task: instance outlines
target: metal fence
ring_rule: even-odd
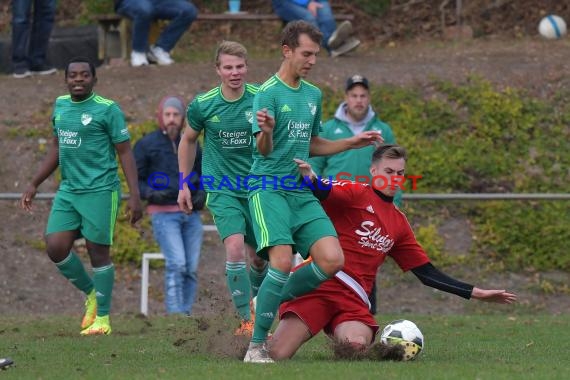
[[[479,201],[484,200],[570,200],[570,193],[403,193],[403,200],[475,200]],[[19,200],[21,197],[21,193],[0,193],[0,200]],[[49,200],[54,198],[55,193],[38,193],[35,198],[38,200]],[[128,194],[123,194],[122,199],[128,199]]]
[[[543,200],[547,201],[566,200],[570,200],[570,193],[424,193],[404,194],[403,196],[403,200],[443,200],[447,201],[460,200],[478,201],[491,200]],[[141,295],[140,312],[146,316],[148,313],[148,298],[149,276],[149,260],[164,260],[163,253],[143,253],[141,267]],[[0,193],[0,200],[19,200],[21,197],[21,193]],[[54,198],[55,193],[38,193],[35,198],[38,200],[49,200]],[[204,225],[204,231],[213,232],[217,230],[215,225]],[[128,195],[124,194],[122,199],[128,199]]]

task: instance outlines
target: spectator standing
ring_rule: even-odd
[[[184,103],[179,97],[167,96],[160,101],[157,114],[159,129],[145,136],[135,144],[134,153],[137,165],[140,197],[148,201],[147,210],[151,217],[154,236],[165,257],[165,306],[168,314],[191,314],[198,287],[198,266],[203,235],[203,227],[199,212],[188,214],[181,211],[177,203],[179,183],[178,162],[178,148],[184,123],[185,107]],[[194,210],[201,210],[205,203],[205,193],[200,189],[198,181],[192,196]],[[199,181],[201,174],[201,151],[199,145],[196,150],[193,171],[197,174],[192,179]]]

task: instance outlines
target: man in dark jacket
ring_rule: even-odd
[[[157,114],[159,126],[158,130],[147,135],[137,142],[134,149],[138,172],[139,186],[141,198],[148,201],[147,211],[151,216],[154,235],[166,259],[165,278],[165,303],[167,313],[190,314],[197,290],[197,271],[203,234],[203,228],[199,213],[185,214],[179,208],[177,202],[179,183],[177,149],[184,123],[185,105],[179,97],[167,96],[160,103]],[[193,172],[198,173],[191,178],[196,185],[192,195],[194,209],[199,210],[204,207],[205,195],[198,183],[201,172],[201,151],[198,146]]]

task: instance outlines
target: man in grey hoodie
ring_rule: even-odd
[[[361,75],[356,74],[347,79],[345,90],[345,99],[337,109],[334,118],[324,123],[322,132],[320,136],[326,139],[333,140],[348,138],[365,131],[375,130],[381,132],[384,144],[396,144],[396,140],[390,126],[379,119],[370,104],[370,88],[369,81]],[[373,145],[359,149],[349,150],[329,156],[312,157],[309,161],[315,173],[325,178],[330,176],[335,180],[344,179],[370,183],[370,170],[372,154],[375,148]],[[376,313],[376,288],[375,283],[370,296],[372,313]],[[397,191],[393,204],[401,206],[401,191]]]

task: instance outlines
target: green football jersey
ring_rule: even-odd
[[[321,108],[322,94],[319,88],[302,79],[298,88],[294,88],[286,84],[275,74],[260,87],[258,93],[254,99],[253,112],[266,108],[269,114],[275,118],[275,125],[273,133],[273,151],[267,156],[263,156],[254,145],[253,161],[251,175],[257,177],[266,177],[249,181],[249,186],[253,192],[263,189],[272,190],[299,191],[303,192],[311,190],[307,187],[301,188],[299,171],[293,159],[308,160],[311,137],[319,134],[321,119]],[[261,131],[254,117],[252,128],[254,135]]]
[[[70,95],[61,96],[56,99],[52,116],[53,134],[58,137],[59,149],[59,164],[62,180],[60,186],[60,190],[78,193],[119,189],[120,184],[118,176],[115,144],[129,140],[130,136],[125,123],[124,114],[116,103],[93,93],[88,99],[80,102],[72,101]]]
[[[258,87],[247,83],[243,95],[237,100],[231,101],[224,98],[220,86],[216,87],[205,93],[197,95],[188,107],[187,114],[187,119],[191,128],[198,132],[204,131],[204,146],[202,164],[202,182],[205,192],[219,192],[241,197],[247,197],[247,189],[244,185],[244,180],[251,168],[253,143],[251,126],[254,118],[252,108],[254,95],[257,93]]]

